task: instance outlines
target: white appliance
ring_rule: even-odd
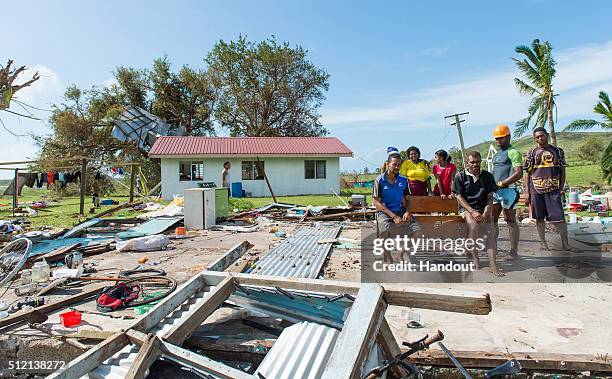
[[[215,202],[216,188],[193,188],[193,189],[184,189],[184,224],[187,229],[208,229],[215,225],[215,208],[216,210]]]

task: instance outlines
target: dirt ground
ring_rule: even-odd
[[[551,265],[538,265],[550,252],[540,251],[535,227],[522,225],[520,253],[524,258],[518,263],[501,263],[507,274],[505,278],[496,278],[483,269],[474,275],[474,283],[410,283],[405,286],[430,287],[489,292],[492,302],[492,313],[482,316],[390,306],[387,311],[386,316],[398,341],[414,340],[438,329],[444,331],[447,348],[457,350],[471,350],[503,352],[529,352],[604,355],[612,355],[612,314],[609,303],[612,299],[612,284],[600,273],[593,271],[589,278],[596,283],[585,283],[585,277],[579,280],[563,279],[574,283],[548,283],[559,280],[559,269]],[[99,274],[111,274],[119,269],[132,269],[138,266],[138,259],[146,255],[152,267],[163,269],[181,284],[219,257],[230,248],[245,240],[255,245],[235,265],[240,265],[244,260],[261,255],[283,240],[268,231],[273,226],[291,235],[300,225],[288,223],[277,223],[250,233],[236,233],[221,231],[206,231],[190,232],[186,239],[173,239],[170,248],[164,251],[143,253],[124,253],[112,252],[86,258],[86,262],[95,264]],[[332,280],[359,281],[361,276],[360,223],[345,223],[339,237],[340,245],[333,248],[322,277]],[[73,357],[79,354],[78,350],[64,345],[22,325],[16,329],[0,331],[0,348],[4,357],[30,357],[42,351],[35,346],[52,347],[61,355]],[[96,311],[94,301],[89,301],[72,307],[83,313],[83,323],[79,328],[117,331],[127,327],[140,317],[131,308],[103,315]],[[508,250],[507,231],[502,227],[499,242],[500,256]],[[50,315],[46,325],[60,331],[59,311]],[[412,320],[422,324],[421,328],[409,328],[407,323]],[[550,236],[551,245],[558,245],[558,237]],[[50,299],[62,293],[58,290],[50,295]],[[5,299],[10,302],[12,294],[10,290]],[[487,266],[487,261],[483,256],[483,265]],[[604,254],[604,259],[610,259],[609,254]]]

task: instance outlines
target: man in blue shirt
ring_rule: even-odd
[[[376,178],[374,182],[372,196],[374,204],[378,212],[376,216],[378,224],[380,238],[390,238],[396,235],[404,235],[411,236],[415,231],[419,229],[411,213],[407,210],[409,206],[409,190],[407,178],[399,175],[399,171],[401,163],[401,158],[399,154],[389,154],[387,161],[387,169]],[[386,253],[385,257],[392,260],[390,254]]]

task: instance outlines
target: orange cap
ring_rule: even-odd
[[[508,136],[512,133],[510,133],[510,128],[506,125],[502,124],[495,127],[493,134],[494,138],[496,138]]]

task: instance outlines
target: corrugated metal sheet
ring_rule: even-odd
[[[90,372],[86,378],[107,379],[124,378],[128,372],[138,353],[139,347],[130,343],[123,349],[105,361],[95,369]],[[205,289],[197,293],[178,307],[158,324],[155,328],[151,329],[149,332],[154,333],[160,337],[174,326],[182,322],[181,318],[185,315],[192,309],[196,307],[214,287],[206,287]]]
[[[333,137],[197,137],[193,136],[177,137],[164,136],[158,138],[148,154],[152,157],[157,157],[177,155],[306,155],[310,154],[317,155],[331,155],[352,156],[352,151],[337,138]]]
[[[341,226],[304,226],[297,231],[294,235],[289,237],[278,246],[270,250],[257,264],[256,268],[251,272],[252,274],[278,276],[301,278],[316,278],[321,270],[324,262],[332,247],[332,243],[318,243],[318,241],[327,238],[336,238],[340,231]]]
[[[282,314],[285,319],[294,318],[296,322],[305,321],[313,321],[337,328],[341,328],[345,320],[348,313],[348,309],[352,306],[353,301],[345,297],[340,297],[341,294],[317,294],[309,292],[285,290],[281,292],[273,288],[260,288],[248,286],[241,286],[249,293],[245,293],[241,290],[236,291],[229,299],[234,301],[239,305],[244,307],[250,305],[259,310],[265,313],[269,313]]]
[[[174,126],[167,123],[160,118],[152,114],[141,108],[129,105],[115,121],[113,129],[111,133],[113,137],[121,141],[133,141],[142,149],[148,146],[152,146],[156,140],[158,135],[164,136],[169,135],[179,136],[185,134],[185,129],[181,126]]]
[[[310,322],[302,322],[286,328],[281,334],[258,368],[255,377],[259,373],[267,379],[313,379],[321,376],[340,332],[336,329]]]

